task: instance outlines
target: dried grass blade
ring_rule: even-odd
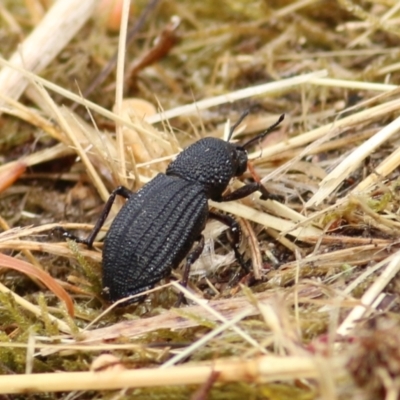
[[[249,248],[251,256],[252,267],[254,276],[255,279],[260,280],[262,277],[262,269],[263,265],[261,252],[258,240],[256,235],[253,229],[248,220],[244,219],[241,219],[240,222],[243,234],[246,239],[246,244]]]
[[[327,70],[322,70],[298,76],[273,82],[243,89],[211,98],[203,100],[169,110],[146,118],[146,122],[153,124],[154,123],[180,116],[198,112],[205,109],[227,103],[232,103],[239,100],[258,95],[280,91],[292,87],[308,82],[310,79],[323,77],[327,75]]]
[[[22,250],[26,249],[32,251],[38,251],[48,253],[55,255],[66,257],[71,257],[71,252],[68,248],[66,243],[51,243],[31,241],[15,240],[6,240],[0,244],[0,249],[5,249]],[[91,250],[81,249],[80,252],[83,256],[91,259],[97,262],[101,262],[101,253]],[[95,242],[95,246],[97,245]]]
[[[75,133],[70,124],[67,123],[67,121],[58,107],[51,98],[48,93],[41,85],[37,84],[36,87],[41,93],[44,99],[54,113],[55,117],[62,128],[68,136],[74,147],[77,153],[81,158],[86,167],[88,173],[91,178],[94,185],[98,191],[103,200],[106,201],[109,197],[109,193],[103,182],[100,177],[97,171],[94,167],[86,153],[82,147]]]
[[[25,172],[27,165],[22,162],[18,161],[16,162],[11,164],[7,164],[10,166],[6,170],[0,173],[0,192],[4,191],[5,190],[9,187]]]
[[[85,99],[80,96],[53,83],[32,73],[31,72],[0,57],[0,65],[8,67],[16,70],[23,76],[30,79],[31,81],[42,85],[46,88],[57,93],[66,98],[76,102],[84,106],[113,121],[118,122],[132,129],[135,129],[139,131],[143,131],[143,127],[141,125],[133,123],[129,120],[123,119],[114,113],[90,101]],[[157,135],[150,131],[145,131],[145,134],[147,134],[157,141],[161,146],[169,148],[170,144],[165,140],[162,139]]]
[[[177,364],[180,361],[184,360],[216,336],[235,325],[242,320],[252,314],[252,309],[246,309],[240,313],[236,314],[232,319],[226,321],[221,325],[213,330],[209,332],[200,339],[193,343],[183,351],[179,353],[169,360],[163,364],[160,368],[167,368]]]
[[[319,190],[306,204],[307,207],[311,207],[316,206],[329,196],[348,176],[352,172],[359,167],[359,164],[379,146],[381,145],[392,136],[400,130],[400,117],[399,117],[393,121],[382,129],[372,137],[358,147],[350,154],[332,171],[321,181]]]
[[[208,363],[204,363],[196,365],[186,365],[164,369],[149,368],[136,370],[113,370],[81,372],[47,373],[23,375],[14,375],[0,376],[0,390],[1,394],[52,392],[84,390],[112,390],[124,388],[157,387],[155,386],[176,385],[201,384],[208,379],[213,371],[219,372],[218,382],[270,382],[282,380],[289,380],[307,378],[321,379],[321,363],[325,366],[324,371],[329,370],[330,376],[337,377],[345,375],[342,358],[334,358],[327,360],[318,357],[308,356],[279,357],[273,356],[262,356],[249,360],[238,359],[218,360]]]
[[[0,265],[4,267],[12,269],[25,274],[29,276],[33,276],[39,280],[51,291],[61,300],[65,303],[68,313],[72,318],[74,314],[74,309],[73,302],[71,298],[68,294],[49,274],[44,271],[37,268],[31,264],[0,253]]]
[[[329,78],[317,78],[310,80],[310,83],[320,86],[326,86],[335,88],[339,87],[358,90],[380,91],[385,92],[393,90],[398,89],[398,85],[385,84],[370,82],[359,81],[339,79]]]
[[[397,168],[400,164],[400,148],[398,148],[378,165],[370,175],[357,185],[353,192],[360,192],[370,187],[374,184],[381,180]]]
[[[258,159],[258,164],[264,161],[268,161],[269,157],[274,156],[284,151],[305,145],[316,140],[327,133],[329,131],[333,129],[343,129],[349,126],[354,126],[361,123],[387,115],[389,113],[397,111],[400,106],[400,100],[396,99],[359,112],[335,121],[290,139],[284,142],[278,143],[272,146],[264,148],[262,152],[262,157]],[[254,158],[259,156],[259,150],[250,154],[248,158]]]
[[[346,318],[337,330],[337,335],[348,335],[355,326],[357,321],[358,320],[363,317],[366,312],[371,309],[376,299],[381,293],[387,285],[400,270],[400,252],[397,252],[391,259],[390,263],[364,294],[361,299],[361,304],[355,307]]]
[[[128,21],[130,2],[129,0],[123,0],[121,19],[118,49],[116,80],[115,107],[116,112],[120,117],[122,114],[122,108],[124,84],[124,69],[125,65],[126,43]],[[120,170],[119,180],[122,185],[127,185],[126,175],[125,150],[123,132],[123,126],[117,122],[116,127],[117,145],[118,157],[120,164],[119,168]]]
[[[159,329],[172,329],[177,330],[184,329],[199,325],[199,321],[182,316],[181,314],[172,309],[162,314],[152,317],[143,319],[123,321],[107,327],[94,329],[94,330],[84,332],[79,343],[84,344],[88,344],[100,341],[112,340],[121,336],[128,337],[136,337],[149,332],[153,332]],[[249,299],[245,297],[238,297],[234,298],[211,301],[208,306],[214,310],[213,315],[201,305],[189,306],[184,309],[185,313],[195,315],[202,319],[208,319],[212,321],[220,321],[225,322],[233,318],[236,314],[241,312],[249,307]],[[273,293],[265,292],[254,296],[257,301],[268,301],[273,295]],[[251,315],[257,315],[259,312],[256,307],[252,307],[253,311]]]
[[[209,201],[210,205],[218,209],[238,216],[247,219],[274,229],[280,232],[284,232],[301,240],[303,237],[314,236],[319,236],[322,231],[314,226],[300,227],[296,227],[296,224],[290,221],[273,216],[236,202],[217,203],[213,201]]]
[[[31,154],[24,157],[19,161],[13,161],[6,164],[0,166],[0,174],[7,170],[14,167],[18,162],[22,162],[28,166],[33,166],[48,161],[53,160],[57,158],[74,154],[73,150],[67,147],[61,143],[52,147],[43,149]]]

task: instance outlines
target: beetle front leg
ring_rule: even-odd
[[[232,237],[230,241],[231,246],[234,252],[236,258],[238,262],[243,269],[248,272],[249,270],[242,256],[239,251],[240,241],[242,233],[239,223],[231,216],[210,211],[209,214],[209,218],[215,219],[229,227]]]
[[[93,229],[87,238],[83,239],[78,237],[61,227],[57,227],[52,230],[61,232],[63,237],[67,238],[86,245],[92,249],[94,240],[104,223],[109,214],[109,213],[117,195],[118,195],[127,199],[135,193],[123,186],[119,186],[111,193],[109,199],[108,199],[102,212]]]
[[[282,196],[271,194],[265,187],[265,186],[260,183],[256,182],[251,183],[247,184],[236,190],[224,196],[221,196],[221,198],[216,200],[218,202],[222,202],[238,200],[248,196],[253,193],[257,191],[261,191],[261,199],[264,200],[270,199],[279,201],[282,200]]]

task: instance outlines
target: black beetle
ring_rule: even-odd
[[[247,169],[248,160],[246,147],[263,137],[278,125],[284,119],[283,114],[278,121],[261,134],[240,146],[217,138],[207,137],[199,140],[182,151],[169,165],[165,174],[160,173],[137,192],[133,192],[122,186],[112,192],[99,219],[87,239],[82,239],[60,228],[63,232],[63,236],[92,247],[95,238],[106,218],[117,195],[125,197],[127,201],[116,216],[104,239],[103,258],[103,291],[106,298],[112,302],[143,292],[151,288],[162,279],[170,275],[172,268],[178,267],[182,260],[188,255],[182,281],[183,286],[187,284],[190,267],[201,254],[204,244],[202,233],[208,218],[214,218],[229,226],[232,234],[232,246],[239,263],[244,267],[244,263],[238,249],[241,232],[238,223],[230,216],[209,211],[207,199],[211,199],[218,202],[236,200],[260,190],[264,199],[270,196],[262,185],[256,182],[250,183],[227,195],[222,196],[232,177],[241,176]],[[230,136],[247,113],[231,128]],[[198,245],[188,254],[197,240]],[[142,297],[137,297],[131,301],[138,301]]]

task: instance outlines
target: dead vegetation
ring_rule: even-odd
[[[207,399],[400,399],[399,309],[400,229],[399,207],[400,121],[400,3],[396,0],[258,0],[193,1],[155,0],[135,2],[128,13],[128,1],[115,1],[115,7],[125,7],[121,15],[94,0],[59,0],[52,8],[50,0],[4,0],[0,5],[0,129],[0,269],[0,394],[1,398],[51,399]],[[251,151],[254,169],[270,191],[283,199],[262,201],[257,194],[240,202],[209,204],[238,218],[245,233],[241,250],[254,266],[251,275],[241,271],[227,245],[224,228],[216,222],[206,225],[207,250],[193,268],[190,287],[185,291],[173,279],[154,288],[144,303],[123,309],[105,304],[101,296],[101,235],[94,251],[50,234],[58,224],[84,235],[89,232],[113,188],[121,184],[136,189],[156,176],[183,147],[204,135],[223,136],[246,108],[252,111],[234,134],[238,142],[263,130],[285,112],[285,123]],[[180,289],[190,300],[188,307],[172,308]],[[233,188],[244,184],[236,179]]]

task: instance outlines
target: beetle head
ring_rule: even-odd
[[[241,146],[231,145],[232,148],[231,153],[231,159],[233,170],[233,176],[240,176],[244,174],[244,173],[247,169],[248,158],[247,151]]]
[[[166,175],[175,176],[194,183],[203,186],[206,196],[214,200],[220,199],[230,181],[233,177],[242,175],[247,169],[247,165],[248,159],[246,147],[258,140],[260,140],[283,120],[283,115],[277,122],[255,138],[240,146],[221,139],[210,137],[203,138],[189,146],[179,154],[175,160],[170,163],[166,171]],[[231,133],[238,124],[236,123],[231,130]],[[245,114],[238,122],[244,118]]]

